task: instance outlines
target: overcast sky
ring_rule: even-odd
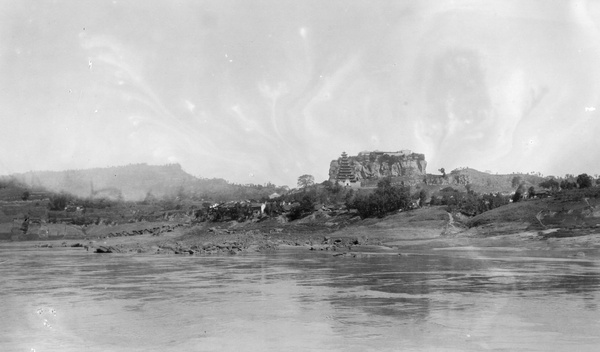
[[[407,148],[426,155],[429,173],[467,166],[501,173],[537,171],[557,175],[600,172],[600,1],[359,1],[251,0],[229,1],[14,1],[0,0],[0,174],[38,170],[56,170],[111,166],[145,162],[151,164],[180,163],[185,171],[200,177],[221,177],[237,183],[274,183],[295,186],[298,175],[313,174],[318,182],[326,180],[330,161],[345,151],[352,155],[364,150],[396,151]]]

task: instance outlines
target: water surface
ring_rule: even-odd
[[[600,262],[594,259],[544,258],[530,253],[480,250],[427,252],[406,255],[374,254],[357,258],[334,257],[329,253],[280,250],[276,253],[210,257],[133,255],[101,255],[70,248],[37,249],[27,245],[0,245],[1,310],[3,318],[0,322],[0,351],[283,351],[476,351],[487,350],[510,351],[596,351],[600,349]]]

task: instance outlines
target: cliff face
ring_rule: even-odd
[[[412,153],[372,152],[367,153],[363,152],[356,156],[349,156],[348,160],[353,169],[357,180],[361,182],[365,187],[371,183],[376,184],[377,180],[384,177],[391,177],[396,179],[395,181],[413,184],[423,182],[423,179],[426,174],[426,162],[423,154]],[[340,169],[341,157],[330,162],[329,179],[332,182],[336,182],[339,169]]]

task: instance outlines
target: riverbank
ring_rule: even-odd
[[[468,222],[474,219],[463,219],[458,215],[448,213],[444,207],[428,207],[390,215],[382,219],[362,219],[349,213],[333,216],[322,213],[316,213],[295,222],[283,222],[276,218],[267,218],[262,221],[241,223],[233,221],[226,223],[204,223],[193,225],[178,223],[146,224],[153,227],[155,231],[132,230],[128,232],[112,232],[105,234],[107,228],[88,229],[87,233],[95,235],[80,238],[49,241],[31,241],[31,246],[44,247],[71,247],[75,250],[84,250],[100,253],[128,253],[185,255],[238,254],[271,251],[281,248],[296,248],[300,250],[326,251],[336,255],[353,255],[353,253],[374,252],[402,253],[413,251],[458,249],[469,250],[474,248],[483,249],[501,248],[516,251],[522,250],[547,251],[552,256],[600,256],[600,230],[593,226],[574,228],[540,228],[539,224],[526,218],[507,221],[500,219],[477,226],[468,227]]]

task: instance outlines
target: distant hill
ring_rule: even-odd
[[[28,186],[12,178],[5,176],[0,176],[0,200],[9,201],[15,201],[24,199],[26,194],[28,196],[31,192]]]
[[[94,197],[121,198],[129,200],[137,200],[144,199],[149,192],[158,197],[173,193],[178,187],[193,183],[196,178],[184,172],[179,164],[174,164],[162,166],[153,166],[145,164],[135,164],[133,165],[77,170],[55,171],[33,171],[25,173],[10,175],[21,183],[33,187],[42,187],[53,192],[65,192],[80,197]]]
[[[20,200],[27,190],[30,200],[46,198],[50,195],[44,192],[64,192],[83,198],[105,198],[115,200],[124,200],[139,201],[150,197],[154,199],[177,197],[219,202],[231,200],[252,199],[258,200],[273,193],[286,194],[286,188],[273,185],[239,185],[230,183],[223,179],[208,179],[195,177],[185,172],[179,164],[159,165],[133,164],[131,165],[78,170],[54,171],[34,171],[0,177],[0,200]],[[428,174],[410,179],[409,185],[423,187],[433,192],[449,186],[463,191],[468,187],[478,193],[514,192],[521,183],[527,188],[531,186],[537,187],[545,178],[536,175],[520,174],[495,175],[471,169],[456,169],[444,176]],[[395,177],[406,181],[402,177]]]
[[[99,198],[118,199],[138,201],[150,196],[157,199],[177,196],[220,201],[242,198],[260,198],[281,189],[271,185],[266,186],[252,185],[238,185],[232,184],[222,179],[200,179],[185,172],[179,164],[172,164],[159,166],[143,164],[133,164],[131,165],[77,170],[55,171],[34,171],[10,175],[10,178],[23,185],[37,189],[42,188],[52,192],[63,192],[84,198]]]

